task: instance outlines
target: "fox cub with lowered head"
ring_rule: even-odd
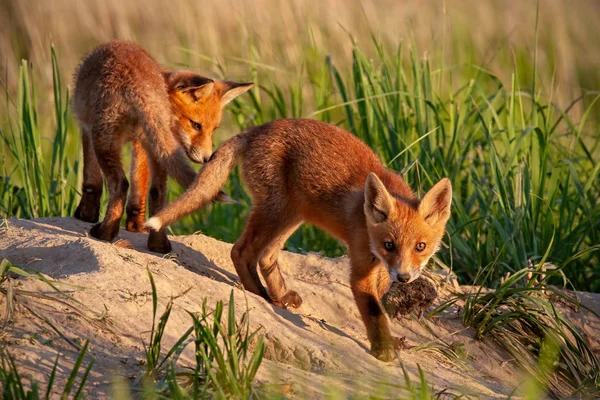
[[[309,222],[337,237],[347,245],[351,266],[351,288],[365,326],[373,355],[382,360],[393,360],[399,341],[392,337],[380,301],[389,288],[392,280],[408,283],[417,278],[432,255],[438,250],[450,213],[452,189],[449,179],[443,179],[436,184],[419,200],[401,176],[385,168],[372,150],[353,135],[340,128],[316,120],[284,119],[253,128],[225,142],[202,169],[196,180],[184,194],[147,221],[146,226],[155,231],[163,230],[166,225],[208,203],[216,196],[239,159],[244,181],[253,198],[253,206],[244,231],[233,247],[231,254],[237,272],[244,288],[281,307],[299,307],[303,300],[296,292],[287,289],[278,264],[279,251],[292,233],[304,222]],[[257,272],[257,264],[269,289],[264,288]]]
[[[123,41],[111,41],[98,47],[83,59],[76,73],[72,107],[81,128],[84,162],[82,197],[74,216],[86,222],[97,222],[99,218],[100,199],[102,191],[102,175],[106,177],[110,198],[105,219],[91,228],[90,234],[98,239],[110,241],[117,236],[129,185],[122,166],[121,151],[125,142],[132,142],[131,189],[127,203],[127,231],[142,231],[145,218],[147,192],[150,179],[149,214],[153,215],[165,205],[167,175],[171,176],[187,189],[197,174],[187,161],[186,156],[196,163],[204,163],[212,155],[212,134],[221,121],[222,108],[237,96],[251,88],[252,83],[240,83],[206,78],[191,71],[182,70],[164,71],[146,51],[134,43]],[[165,231],[150,232],[148,246],[151,250],[164,253],[171,250]],[[228,197],[221,193],[221,199]]]

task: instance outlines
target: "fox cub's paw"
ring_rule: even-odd
[[[91,236],[100,240],[107,241],[111,241],[117,236],[119,229],[119,224],[106,225],[102,223],[100,223],[93,226],[90,231]]]
[[[85,222],[89,222],[94,223],[98,222],[100,213],[99,206],[91,206],[87,204],[82,201],[78,206],[75,211],[74,216],[75,218]]]
[[[301,297],[297,292],[290,290],[280,299],[271,302],[276,306],[280,307],[284,309],[291,308],[299,308],[303,301]]]
[[[280,301],[284,307],[289,308],[296,308],[300,307],[303,301],[301,297],[297,292],[290,290],[280,299]]]
[[[373,343],[371,347],[371,354],[378,359],[385,362],[389,362],[395,360],[397,356],[396,352],[403,349],[405,345],[405,337],[400,338],[392,337],[392,341],[387,341],[383,343]]]
[[[89,187],[84,187],[83,190],[82,197],[79,204],[74,213],[74,217],[85,222],[95,223],[99,221],[100,207],[100,199],[102,192],[101,187],[100,189]]]
[[[147,244],[149,250],[162,254],[166,254],[171,252],[172,248],[171,244],[166,235],[165,231],[158,232],[150,231]]]

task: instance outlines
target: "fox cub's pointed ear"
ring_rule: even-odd
[[[444,224],[449,220],[450,212],[452,197],[452,187],[449,178],[443,178],[428,191],[422,199],[419,206],[419,211],[429,225]]]
[[[222,81],[223,88],[220,102],[222,107],[226,105],[234,99],[248,90],[253,87],[253,83],[242,83],[227,81]]]
[[[365,198],[364,209],[367,220],[374,224],[385,221],[393,210],[394,206],[393,199],[379,178],[374,173],[370,173],[366,179],[365,188]]]
[[[214,88],[214,82],[212,79],[187,71],[165,71],[163,74],[170,92],[174,90],[190,96],[192,101],[197,101],[211,94]]]

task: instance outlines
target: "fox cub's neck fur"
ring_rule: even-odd
[[[419,201],[401,176],[386,169],[371,149],[353,135],[337,127],[313,120],[289,119],[274,121],[252,129],[225,142],[201,171],[189,190],[147,222],[149,229],[159,230],[177,219],[207,204],[225,183],[230,172],[239,160],[245,183],[253,199],[253,206],[245,230],[232,249],[232,258],[241,281],[245,288],[280,306],[299,306],[303,300],[297,293],[287,288],[278,266],[278,253],[288,237],[304,222],[309,222],[329,232],[347,244],[351,266],[351,287],[368,334],[373,355],[383,360],[394,359],[396,340],[392,338],[379,300],[388,289],[391,279],[406,282],[414,280],[439,246],[449,217],[452,189],[448,179],[442,179]],[[258,265],[269,290],[264,288],[257,273]]]

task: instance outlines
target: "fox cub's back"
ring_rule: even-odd
[[[264,170],[264,174],[273,175],[283,169],[283,178],[291,182],[313,183],[318,187],[342,185],[350,179],[362,176],[365,180],[368,173],[374,169],[378,169],[380,164],[379,159],[369,147],[352,134],[336,126],[316,120],[304,119],[282,119],[267,123],[250,131],[245,139],[248,143],[243,158],[243,167]]]
[[[168,96],[165,83],[161,69],[154,59],[142,48],[134,43],[123,41],[112,41],[98,47],[83,59],[76,73],[73,105],[75,113],[80,120],[87,121],[91,119],[94,113],[106,112],[106,108],[115,109],[125,106],[136,97],[152,95],[155,101],[168,106]]]

